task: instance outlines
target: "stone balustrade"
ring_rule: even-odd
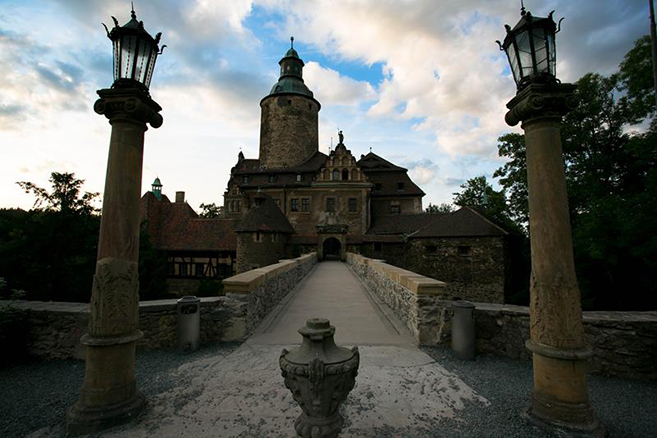
[[[245,339],[257,325],[276,305],[289,292],[303,279],[317,262],[316,254],[312,253],[295,259],[283,260],[276,264],[243,273],[224,280],[226,296],[201,298],[200,334],[202,343],[217,341],[235,341]],[[87,331],[89,316],[89,303],[14,301],[10,305],[29,311],[27,321],[28,341],[27,352],[35,357],[63,359],[70,358],[85,359],[85,351],[79,340]],[[145,334],[138,342],[138,347],[143,349],[174,348],[177,341],[177,299],[144,301],[139,302],[139,329]],[[0,300],[0,305],[9,304]]]
[[[361,279],[369,290],[378,296],[410,330],[419,345],[435,345],[439,341],[441,325],[441,313],[446,297],[446,283],[400,268],[387,264],[381,260],[371,259],[357,254],[347,253],[347,262]]]
[[[294,259],[280,261],[279,263],[248,271],[223,280],[225,299],[225,305],[230,309],[231,315],[230,328],[224,332],[224,340],[241,340],[251,333],[267,314],[307,275],[317,262],[317,253],[310,253]]]

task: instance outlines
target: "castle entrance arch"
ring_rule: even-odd
[[[330,238],[325,239],[323,243],[323,254],[325,260],[340,260],[342,252],[341,243],[337,238],[333,237],[328,237]]]

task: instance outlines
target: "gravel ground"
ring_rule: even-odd
[[[480,403],[470,402],[457,420],[443,419],[427,422],[432,426],[424,431],[396,430],[384,427],[377,431],[376,437],[525,437],[550,436],[526,423],[520,414],[527,406],[532,385],[531,363],[484,355],[471,362],[454,359],[447,348],[422,348],[425,352],[491,402],[490,407]],[[60,424],[55,430],[61,430],[66,409],[76,401],[84,374],[84,363],[79,361],[46,361],[27,363],[0,370],[0,380],[3,389],[0,395],[0,438],[21,437],[41,428]],[[612,437],[657,437],[657,382],[639,382],[591,376],[589,380],[589,390],[594,409]],[[172,350],[162,350],[138,353],[136,366],[139,388],[148,398],[188,383],[188,378],[177,372],[177,368],[189,361],[230,354],[240,344],[214,344],[205,346],[195,353],[185,356],[178,355]]]
[[[59,424],[63,424],[67,409],[77,400],[84,376],[84,362],[72,360],[33,361],[15,365],[9,368],[0,369],[0,383],[2,387],[0,394],[0,438],[21,437],[42,428]],[[177,368],[187,362],[220,354],[228,355],[238,347],[240,343],[218,343],[203,346],[196,352],[186,355],[179,355],[172,349],[138,352],[136,359],[136,377],[139,389],[148,398],[166,391],[175,386],[184,385],[187,378],[176,372]]]
[[[480,355],[473,361],[462,361],[452,357],[451,350],[444,348],[421,348],[445,368],[456,374],[478,393],[486,398],[492,403],[491,408],[471,403],[465,411],[466,425],[456,422],[444,422],[428,436],[517,437],[551,436],[537,429],[529,428],[526,422],[520,415],[528,406],[533,380],[531,362],[513,360],[489,355]],[[605,426],[610,437],[641,437],[652,438],[657,437],[657,382],[642,382],[625,380],[609,377],[589,376],[588,380],[590,400],[598,417]],[[446,434],[446,429],[455,432]]]

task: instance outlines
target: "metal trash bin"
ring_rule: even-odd
[[[199,348],[200,338],[200,299],[194,296],[185,296],[177,301],[177,350],[179,354],[185,354],[195,351]]]
[[[456,357],[463,360],[474,360],[476,349],[475,334],[475,326],[473,314],[475,307],[473,303],[466,301],[457,301],[452,304],[453,315],[452,326],[452,349]]]

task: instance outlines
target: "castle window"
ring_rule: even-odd
[[[382,184],[380,183],[376,183],[375,185],[375,189],[376,191],[380,191],[382,188]]]
[[[425,247],[425,251],[428,253],[433,254],[437,253],[437,245],[426,245]]]
[[[403,191],[404,189],[404,182],[398,182],[397,185],[397,190],[399,191]]]
[[[250,181],[250,180],[249,176],[243,176],[243,182],[244,184],[248,184]]]
[[[296,181],[298,182],[303,181],[303,175],[301,174],[297,174],[296,177]]]
[[[302,211],[306,212],[310,211],[310,199],[308,198],[302,198],[301,203]]]
[[[262,235],[259,231],[254,234],[254,241],[257,242],[262,242]]]
[[[204,272],[204,264],[202,263],[196,263],[195,266],[195,275],[198,276],[203,276]]]
[[[346,169],[345,168],[342,172],[342,180],[348,180],[349,178],[349,171]]]
[[[401,209],[399,204],[391,204],[390,207],[390,214],[399,214],[401,213]]]
[[[332,180],[335,181],[339,180],[340,179],[340,175],[339,170],[335,169],[334,169],[332,173]]]
[[[241,201],[235,201],[235,210],[236,212],[240,212],[241,210]]]
[[[348,201],[348,206],[349,212],[356,212],[357,210],[357,198],[349,198]]]
[[[290,210],[293,212],[298,212],[299,210],[299,199],[297,198],[292,198],[290,202]]]
[[[379,242],[375,242],[373,246],[374,246],[374,251],[379,252],[382,250],[382,244]]]
[[[326,198],[326,211],[329,212],[335,212],[335,198]]]
[[[269,183],[275,183],[277,180],[277,176],[275,175],[269,175]]]

